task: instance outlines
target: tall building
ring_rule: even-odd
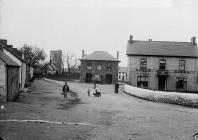
[[[152,89],[156,90],[177,91],[190,91],[195,92],[193,91],[198,91],[198,49],[195,36],[191,38],[191,41],[187,42],[160,41],[152,41],[150,38],[148,41],[134,40],[132,35],[128,42],[127,49],[126,53],[128,58],[128,79],[131,85],[139,87]]]
[[[50,53],[50,63],[56,66],[57,70],[56,73],[58,74],[62,74],[63,70],[63,66],[62,55],[62,50],[51,50]]]

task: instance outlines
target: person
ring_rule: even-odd
[[[87,94],[88,92],[88,96],[90,96],[90,89],[88,89]]]
[[[115,87],[114,92],[117,93],[118,93],[119,84],[117,83],[115,83]]]
[[[96,86],[96,82],[92,83],[94,84],[94,87],[92,88],[96,89],[97,85]]]
[[[95,91],[94,96],[96,96],[101,97],[101,93],[99,89],[100,88],[95,88]]]
[[[63,92],[64,98],[67,98],[67,95],[68,89],[69,88],[66,81],[65,84],[63,87]]]

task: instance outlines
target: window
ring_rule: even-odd
[[[176,77],[176,88],[179,89],[187,89],[187,78],[180,77]]]
[[[107,70],[110,71],[112,70],[112,65],[110,64],[107,65]]]
[[[140,68],[141,70],[145,70],[147,66],[147,59],[141,59],[140,62]]]
[[[101,70],[101,64],[98,64],[97,66],[97,70]]]
[[[87,62],[87,69],[92,69],[92,63],[91,62]]]
[[[138,76],[137,79],[137,87],[146,88],[148,88],[148,76]]]
[[[179,70],[184,71],[185,71],[185,60],[179,60]]]
[[[161,70],[165,70],[166,68],[166,60],[164,59],[160,59],[159,68]]]

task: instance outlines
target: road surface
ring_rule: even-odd
[[[26,139],[35,140],[74,140],[193,140],[193,136],[198,130],[198,110],[196,109],[181,106],[152,102],[136,98],[124,93],[120,89],[119,94],[113,93],[113,85],[98,85],[99,90],[102,92],[102,97],[100,98],[87,95],[87,88],[91,89],[91,93],[93,93],[93,84],[86,84],[75,82],[69,82],[68,84],[74,93],[69,93],[67,98],[65,100],[61,94],[62,86],[60,86],[62,82],[53,83],[42,80],[35,80],[32,86],[32,93],[21,93],[19,98],[16,102],[0,103],[5,107],[0,110],[0,136],[5,139],[14,140],[28,140]],[[25,120],[22,122],[19,120]]]

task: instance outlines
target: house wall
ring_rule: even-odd
[[[1,101],[5,102],[7,98],[7,94],[6,81],[7,81],[6,78],[7,77],[6,74],[7,76],[6,71],[6,67],[5,63],[1,60],[0,61],[0,101]]]
[[[158,89],[158,81],[157,70],[159,70],[159,60],[162,58],[166,59],[166,70],[168,70],[169,74],[167,78],[167,90],[176,91],[176,77],[186,77],[187,79],[187,90],[190,91],[194,91],[198,90],[197,85],[198,87],[197,81],[198,73],[197,75],[198,69],[198,58],[192,58],[172,57],[163,57],[143,56],[128,56],[128,79],[133,86],[137,86],[137,76],[142,76],[144,75],[149,77],[149,83],[148,88],[153,89]],[[181,73],[177,72],[179,69],[179,60],[186,60],[186,71],[188,71],[188,73]],[[150,71],[144,72],[137,70],[140,69],[140,61],[142,58],[146,58],[147,60],[147,69]]]
[[[105,83],[105,80],[106,74],[112,74],[112,83],[118,82],[118,62],[106,61],[87,61],[83,60],[85,61],[81,61],[80,77],[80,81],[83,82],[85,82],[86,74],[87,73],[91,73],[93,75],[98,74],[102,76],[103,78],[103,83]],[[92,64],[92,68],[91,70],[87,69],[87,62],[91,62]],[[111,71],[107,70],[108,63],[109,64],[113,65],[112,66],[112,70]],[[98,70],[96,69],[98,64],[100,63],[101,65],[101,70]]]
[[[127,73],[125,72],[118,72],[118,80],[121,81],[127,81]],[[124,80],[123,78],[124,76]]]
[[[22,78],[21,87],[24,88],[25,87],[26,79],[26,63],[22,63],[22,69],[21,80]]]

